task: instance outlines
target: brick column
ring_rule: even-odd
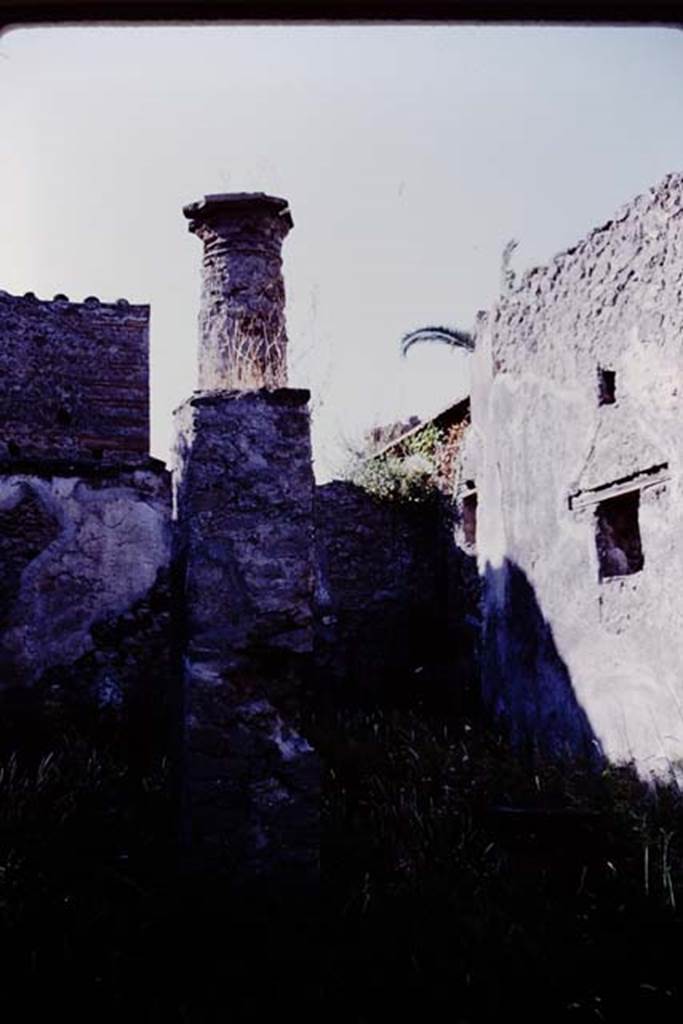
[[[281,268],[281,246],[293,223],[286,200],[259,193],[207,195],[203,200],[186,206],[183,212],[190,222],[189,230],[197,235],[204,244],[201,301],[199,317],[199,386],[201,390],[285,387],[287,382],[286,359],[285,294]]]

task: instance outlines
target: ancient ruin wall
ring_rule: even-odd
[[[625,207],[612,220],[546,266],[534,270],[478,324],[472,399],[474,429],[479,440],[477,545],[480,571],[485,579],[484,632],[484,687],[488,700],[519,736],[558,750],[600,750],[613,761],[635,759],[643,770],[664,771],[683,756],[683,590],[683,501],[681,469],[683,450],[683,179],[676,174]],[[631,514],[640,537],[618,541],[631,555],[613,550],[610,556],[629,571],[618,574],[604,564],[606,502],[626,494],[630,507],[613,526],[618,534]]]
[[[53,476],[42,473],[0,476],[0,563],[4,569],[0,591],[0,688],[40,685],[47,672],[70,665],[99,647],[92,628],[102,621],[124,615],[155,587],[160,573],[168,570],[170,559],[170,486],[166,471],[150,468],[118,472],[114,477]],[[111,674],[108,685],[102,676],[101,684],[110,690],[114,683]]]
[[[0,292],[0,369],[3,379],[0,409],[0,697],[1,707],[32,709],[31,736],[48,708],[94,723],[113,712],[131,725],[129,756],[138,758],[164,740],[157,728],[170,687],[170,479],[162,464],[149,458],[148,306],[132,306],[124,300],[106,305],[94,297],[72,304],[64,295],[44,302],[31,295],[16,297]]]
[[[57,295],[51,302],[37,299],[31,294],[19,298],[0,291],[0,374],[4,383],[0,393],[0,458],[18,461],[34,458],[107,461],[119,461],[146,455],[149,450],[149,423],[148,354],[149,306],[130,305],[125,299],[108,305],[93,297],[77,304]]]
[[[322,697],[353,701],[421,695],[443,644],[448,617],[447,600],[446,552],[436,506],[383,501],[350,482],[337,481],[317,488],[315,497],[316,583],[315,659]]]
[[[185,656],[188,842],[195,855],[233,869],[235,875],[314,871],[318,858],[317,835],[319,772],[317,758],[301,732],[300,712],[313,644],[313,488],[307,391],[263,391],[234,391],[195,396],[176,412],[175,516],[186,623]]]

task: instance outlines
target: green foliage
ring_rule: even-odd
[[[431,422],[408,436],[398,444],[385,453],[359,462],[351,472],[351,480],[381,500],[411,503],[422,503],[434,501],[439,493],[435,477],[437,467],[436,456],[439,445],[443,440],[443,431]]]
[[[407,458],[413,455],[421,455],[428,459],[432,459],[435,454],[438,447],[444,440],[444,434],[443,430],[432,422],[429,422],[409,436],[402,445],[402,449]]]

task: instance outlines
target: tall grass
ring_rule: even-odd
[[[634,1014],[664,1022],[680,1015],[681,902],[683,879],[683,814],[679,791],[662,787],[648,790],[627,767],[598,773],[586,767],[523,759],[473,717],[387,707],[367,710],[339,709],[311,716],[308,731],[324,757],[322,885],[319,893],[285,893],[258,886],[237,895],[221,876],[185,876],[172,856],[167,765],[143,779],[134,778],[115,745],[98,746],[75,735],[65,735],[39,757],[8,753],[0,763],[0,928],[3,992],[21,999],[24,1016],[68,1014],[70,1020],[261,1021],[290,1010],[301,1020],[364,1022],[414,1018],[426,1021],[485,1022],[514,1017],[547,1021],[615,1021]]]
[[[448,723],[420,712],[341,713],[319,726],[318,742],[327,756],[324,862],[334,924],[326,977],[334,1006],[345,1007],[348,1019],[381,1019],[390,1009],[440,1019],[444,1012],[461,1021],[493,1021],[515,1014],[538,1020],[616,1020],[635,1010],[671,1020],[680,1010],[679,962],[683,937],[683,920],[678,910],[683,880],[683,804],[678,790],[661,786],[649,790],[628,767],[597,773],[587,766],[523,760],[500,738],[463,719]]]

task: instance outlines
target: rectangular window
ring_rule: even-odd
[[[638,518],[640,491],[634,490],[618,496],[610,498],[599,503],[596,510],[596,544],[599,563],[599,580],[632,574],[641,570],[644,564]]]
[[[600,367],[598,367],[598,403],[601,406],[616,403],[616,371]]]
[[[477,494],[474,492],[465,496],[462,501],[462,520],[463,538],[466,545],[472,549],[476,546],[477,516]]]

